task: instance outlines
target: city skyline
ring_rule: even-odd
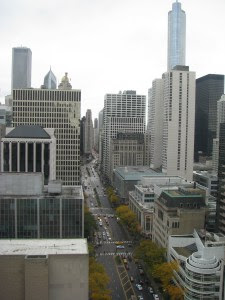
[[[68,72],[72,84],[75,89],[81,89],[82,95],[82,115],[84,115],[87,109],[92,109],[93,119],[103,107],[105,93],[116,93],[120,90],[134,89],[139,94],[147,95],[153,79],[160,77],[167,69],[167,49],[168,13],[172,8],[173,1],[156,0],[152,1],[143,0],[142,2],[124,0],[124,1],[69,1],[63,6],[59,0],[45,2],[41,0],[34,4],[24,0],[16,0],[3,3],[1,14],[1,35],[4,42],[1,51],[0,101],[4,104],[4,96],[10,93],[11,81],[11,54],[12,48],[22,45],[32,49],[32,87],[39,88],[43,83],[43,79],[49,69],[50,65],[59,82],[65,71]],[[218,0],[216,4],[209,0],[204,1],[185,0],[179,1],[186,13],[187,22],[186,63],[196,74],[198,78],[209,73],[224,74],[222,55],[225,50],[225,46],[221,37],[221,29],[224,28],[225,22],[223,15],[225,4],[224,0]]]

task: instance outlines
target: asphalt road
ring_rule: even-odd
[[[147,280],[146,275],[141,275],[137,264],[135,264],[132,254],[134,250],[134,244],[118,222],[114,211],[111,207],[110,203],[108,200],[99,177],[94,168],[95,160],[83,166],[82,167],[82,183],[85,188],[85,192],[87,195],[87,204],[95,217],[98,225],[98,229],[95,236],[96,254],[97,260],[103,264],[110,279],[109,288],[112,292],[112,299],[129,300],[130,298],[130,294],[135,293],[137,297],[142,296],[144,300],[154,300],[153,295],[149,292],[148,287],[152,285]],[[130,259],[127,264],[127,269],[124,268],[122,275],[119,275],[117,264],[115,262],[115,255],[119,255],[122,257],[129,256]],[[98,206],[98,203],[95,197],[94,188],[96,189],[101,203],[101,207]],[[140,280],[144,282],[142,284],[143,290],[139,291],[135,285],[140,282]],[[116,242],[123,242],[122,245],[125,249],[117,249]],[[130,280],[131,276],[135,279],[131,284]],[[89,173],[86,170],[88,167]]]

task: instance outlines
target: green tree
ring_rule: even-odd
[[[97,230],[97,226],[96,221],[94,217],[89,210],[87,206],[84,206],[84,237],[87,238],[91,236],[94,230]]]
[[[147,272],[152,275],[154,274],[155,267],[161,264],[165,261],[165,249],[157,246],[155,243],[150,240],[144,240],[142,241],[141,241],[139,246],[135,248],[134,256],[139,259],[143,260],[147,268]]]

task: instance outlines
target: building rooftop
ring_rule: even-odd
[[[37,138],[44,139],[50,139],[50,137],[49,135],[41,126],[37,125],[20,125],[11,130],[5,137],[6,138],[32,138],[39,139]]]
[[[88,248],[86,239],[14,239],[10,240],[6,239],[2,239],[0,242],[0,255],[33,255],[37,256],[42,255],[46,255],[81,254],[88,254]]]
[[[125,180],[139,180],[144,176],[164,176],[166,175],[160,172],[156,172],[155,170],[149,168],[149,166],[127,166],[125,167],[118,167],[115,169],[115,173],[116,173]]]
[[[188,257],[193,253],[198,251],[198,249],[195,243],[188,245],[185,247],[173,247],[173,248],[178,254],[183,256]]]

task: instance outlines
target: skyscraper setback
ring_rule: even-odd
[[[12,49],[12,63],[11,86],[11,90],[15,89],[30,88],[31,86],[31,77],[32,57],[32,53],[30,49],[25,47],[17,47]]]
[[[168,14],[168,59],[167,63],[168,63],[167,69],[168,71],[172,70],[174,66],[179,65],[185,65],[186,51],[186,16],[185,12],[181,9],[181,3],[180,3],[176,0],[176,2],[172,4],[172,9]]]

